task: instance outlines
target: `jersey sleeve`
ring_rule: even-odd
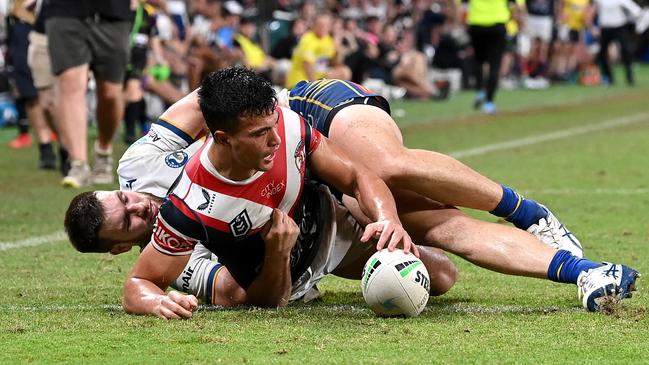
[[[189,217],[186,213],[189,209],[185,207],[183,202],[177,197],[171,194],[161,206],[155,223],[151,241],[155,249],[164,254],[171,255],[187,255],[191,254],[195,247],[200,241],[199,237],[204,236],[204,229],[201,223]]]
[[[307,157],[311,155],[312,152],[316,150],[319,146],[322,139],[322,134],[316,129],[311,126],[304,118],[300,117],[304,127],[305,134],[304,138],[306,150]]]
[[[202,299],[204,303],[211,304],[219,304],[221,299],[218,294],[223,291],[217,288],[218,277],[225,266],[218,262],[216,257],[211,251],[201,244],[198,244],[190,257],[189,261],[180,276],[176,279],[172,285],[173,288],[194,295],[198,298]]]

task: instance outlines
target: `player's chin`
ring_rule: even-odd
[[[261,162],[258,169],[260,171],[266,171],[271,170],[274,164],[274,160],[267,160],[265,159],[261,161]]]

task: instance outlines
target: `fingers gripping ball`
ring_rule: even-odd
[[[371,256],[364,266],[361,283],[363,296],[369,307],[380,316],[395,316],[404,315],[408,317],[418,316],[425,307],[429,297],[430,280],[428,272],[421,260],[411,254],[406,254],[400,249],[390,252],[385,248]]]

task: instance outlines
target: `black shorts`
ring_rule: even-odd
[[[10,32],[9,47],[9,58],[8,60],[12,67],[12,71],[10,75],[13,80],[19,94],[19,98],[32,99],[37,98],[38,92],[34,84],[31,71],[28,65],[27,59],[29,43],[29,34],[32,28],[30,24],[14,17],[10,17],[9,22],[11,28]]]
[[[377,107],[385,111],[386,113],[391,114],[390,107],[388,101],[384,98],[380,96],[366,96],[364,97],[360,97],[354,98],[344,103],[339,105],[334,108],[328,113],[323,125],[315,125],[316,129],[322,133],[326,136],[328,136],[330,127],[333,120],[336,114],[341,110],[351,105],[369,105]]]
[[[57,75],[70,68],[85,64],[89,64],[97,79],[119,83],[123,82],[129,55],[129,37],[132,23],[125,21],[115,21],[98,18],[83,19],[63,17],[51,17],[46,22],[46,31],[48,38],[53,73]]]

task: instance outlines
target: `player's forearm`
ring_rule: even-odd
[[[248,305],[253,305],[263,307],[279,307],[287,305],[291,292],[290,255],[290,253],[267,253],[263,264],[262,269],[257,278],[249,287],[246,294],[246,301]]]
[[[395,222],[399,222],[396,206],[393,195],[387,186],[382,180],[372,173],[359,171],[356,175],[356,188],[354,194],[363,212],[370,218],[375,221],[389,220]]]
[[[122,305],[125,312],[129,314],[154,314],[155,309],[166,295],[164,291],[150,281],[133,277],[129,277],[124,284],[124,291]]]

